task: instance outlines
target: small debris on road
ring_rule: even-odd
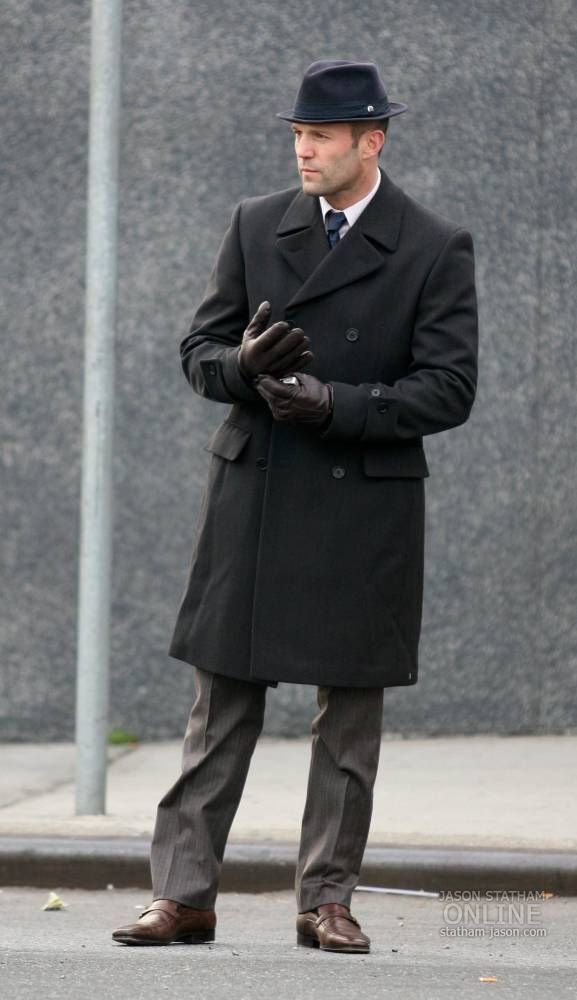
[[[47,911],[56,911],[66,909],[68,904],[65,903],[58,894],[50,891],[49,897],[42,907],[42,910]]]

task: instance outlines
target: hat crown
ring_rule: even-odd
[[[343,61],[317,61],[310,65],[305,74],[297,96],[297,105],[303,103],[325,104],[330,107],[341,102],[369,105],[388,103],[387,95],[376,66],[372,63],[359,63]]]

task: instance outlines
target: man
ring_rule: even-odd
[[[153,903],[134,925],[115,931],[114,939],[129,944],[212,941],[218,880],[226,842],[262,723],[267,686],[283,681],[317,685],[319,712],[313,723],[312,755],[296,876],[298,943],[331,951],[368,952],[370,942],[349,910],[368,835],[380,746],[384,687],[415,684],[422,601],[424,479],[428,473],[421,437],[459,425],[467,419],[475,396],[477,327],[472,238],[468,232],[426,210],[401,191],[377,165],[390,118],[405,111],[407,106],[389,101],[374,64],[318,61],[307,69],[293,109],[278,116],[292,123],[301,188],[245,200],[235,211],[204,297],[180,351],[186,376],[197,393],[233,407],[206,447],[213,454],[188,585],[176,624],[170,654],[194,665],[197,693],[185,738],[182,775],[160,802],[152,848]]]

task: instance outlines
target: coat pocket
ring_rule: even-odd
[[[367,446],[363,451],[362,460],[364,474],[369,477],[410,478],[425,478],[429,476],[429,472],[424,452],[421,444],[412,445],[391,445]]]
[[[224,421],[216,430],[208,442],[203,449],[230,461],[236,460],[240,455],[250,438],[252,433],[251,431],[243,428],[229,421]]]

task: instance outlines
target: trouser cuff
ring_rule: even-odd
[[[315,885],[301,886],[297,893],[297,899],[298,913],[307,912],[314,909],[319,906],[328,903],[338,903],[350,907],[353,888],[333,883],[318,883]]]

